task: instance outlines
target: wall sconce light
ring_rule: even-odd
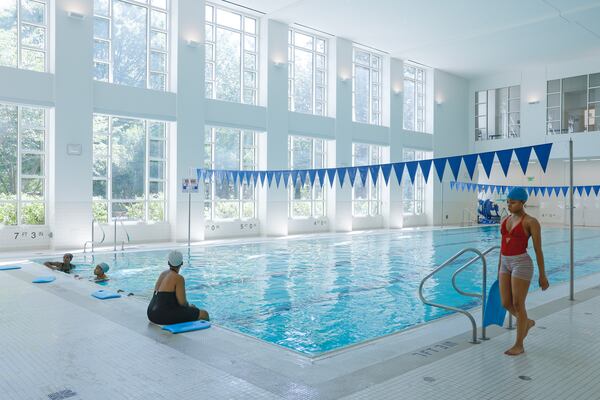
[[[283,62],[279,60],[275,60],[277,61],[273,61],[273,63],[274,67],[280,69],[284,66],[284,62]]]
[[[350,79],[350,77],[346,76],[340,76],[340,81],[344,84],[345,84],[349,83]]]
[[[528,104],[532,105],[537,104],[541,103],[540,102],[540,100],[536,99],[530,99],[528,102]]]
[[[190,39],[186,41],[187,46],[192,48],[196,48],[200,47],[201,43],[195,40],[192,40]]]
[[[67,15],[71,18],[79,20],[83,20],[85,17],[86,16],[82,13],[74,11],[69,11],[68,10]]]
[[[437,99],[436,98],[435,103],[437,106],[440,106],[445,102],[441,99]]]

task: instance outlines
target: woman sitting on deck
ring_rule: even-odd
[[[204,310],[198,309],[197,307],[188,303],[186,299],[185,288],[185,279],[178,273],[183,263],[183,257],[180,251],[172,251],[168,257],[169,270],[162,272],[156,283],[153,296],[147,310],[147,315],[149,320],[154,323],[162,325],[167,325],[198,320],[209,320],[209,314]]]

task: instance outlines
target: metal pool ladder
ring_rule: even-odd
[[[483,325],[483,317],[485,313],[487,290],[487,267],[486,256],[491,252],[500,248],[499,246],[493,246],[482,252],[475,248],[464,248],[439,266],[425,277],[420,283],[418,293],[421,300],[424,304],[460,313],[466,316],[470,320],[472,327],[472,343],[476,344],[481,342],[477,340],[477,326],[473,315],[469,312],[456,307],[436,303],[426,300],[423,294],[423,287],[425,282],[435,274],[449,265],[465,253],[473,253],[476,255],[466,263],[456,270],[452,276],[452,284],[455,290],[460,294],[466,296],[480,298],[482,301],[482,317],[481,340],[489,340],[486,336],[486,329]],[[456,278],[458,274],[477,261],[482,260],[482,289],[481,293],[472,293],[466,292],[457,287],[456,282]]]

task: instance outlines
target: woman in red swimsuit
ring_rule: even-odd
[[[513,315],[517,318],[517,335],[515,345],[504,353],[512,356],[522,354],[524,350],[523,342],[530,328],[535,325],[535,321],[528,318],[525,306],[525,302],[533,272],[533,262],[527,251],[528,239],[532,238],[539,271],[539,284],[543,291],[550,287],[545,272],[544,261],[541,244],[541,231],[539,222],[524,212],[524,205],[528,198],[527,192],[522,187],[514,187],[507,196],[508,209],[511,215],[505,218],[501,224],[501,251],[498,268],[499,272],[499,284],[503,306]]]

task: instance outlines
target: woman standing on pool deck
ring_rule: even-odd
[[[535,325],[535,321],[528,318],[525,306],[525,302],[533,272],[533,262],[527,251],[529,237],[531,236],[539,270],[539,284],[543,291],[550,287],[545,272],[544,261],[541,244],[541,229],[538,220],[524,213],[524,205],[528,198],[527,192],[522,187],[514,187],[507,196],[508,209],[511,215],[505,218],[501,223],[501,252],[499,262],[499,284],[503,306],[513,315],[517,318],[517,335],[515,345],[504,353],[513,356],[524,353],[523,342],[528,333],[529,329]]]

